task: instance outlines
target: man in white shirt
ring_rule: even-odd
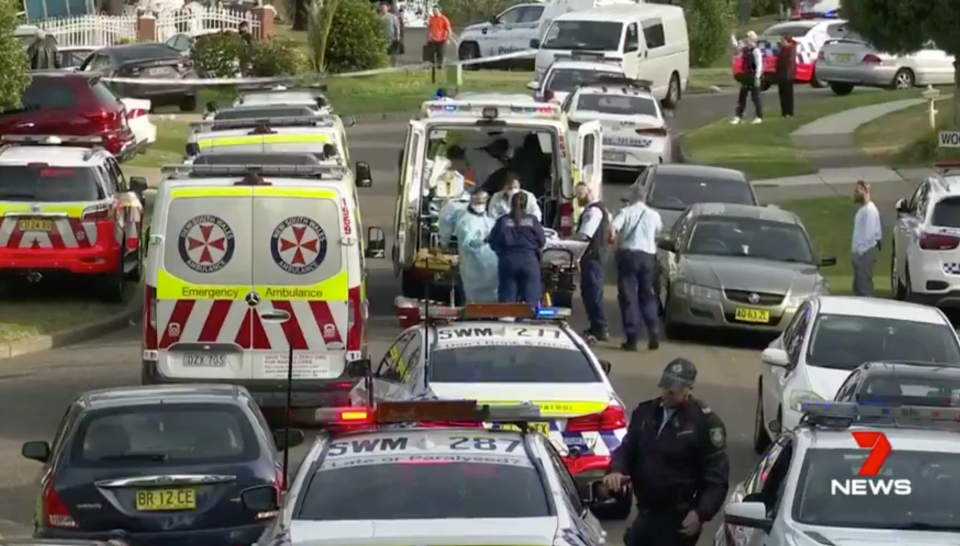
[[[861,204],[854,218],[852,241],[853,291],[856,296],[870,297],[874,296],[874,285],[873,280],[874,270],[880,249],[882,237],[881,221],[877,207],[871,200],[870,187],[863,181],[857,181],[854,192],[854,201]]]
[[[618,300],[626,339],[621,348],[628,351],[638,351],[637,344],[640,332],[641,320],[648,330],[648,349],[655,350],[659,348],[658,327],[659,323],[657,294],[655,290],[657,237],[663,225],[660,214],[646,205],[643,200],[643,187],[635,184],[631,189],[629,199],[631,204],[620,211],[611,222],[612,238],[617,244],[616,258],[618,277]]]

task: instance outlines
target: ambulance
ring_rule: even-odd
[[[343,403],[364,372],[351,364],[366,359],[368,310],[365,259],[384,257],[383,230],[370,227],[367,243],[361,241],[361,226],[353,173],[334,162],[315,165],[180,165],[163,167],[164,179],[157,192],[154,216],[147,235],[148,242],[142,352],[142,384],[189,382],[222,382],[246,386],[263,408],[284,407],[288,372],[293,376],[293,407],[316,407]]]

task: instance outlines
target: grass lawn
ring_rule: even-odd
[[[47,280],[43,284],[21,288],[12,286],[0,297],[0,305],[4,308],[0,315],[0,344],[22,341],[68,328],[75,327],[102,319],[122,310],[126,305],[114,305],[97,302],[94,290],[81,288],[78,281],[68,281],[59,286],[51,286],[51,281]],[[128,298],[138,296],[132,285],[128,285]],[[73,286],[77,286],[73,291],[69,290]]]
[[[140,155],[124,164],[137,167],[158,167],[169,164],[178,164],[182,162],[182,158],[185,152],[185,145],[189,130],[189,122],[180,120],[175,119],[171,120],[160,120],[154,121],[158,129],[156,142],[150,147],[146,153]]]
[[[852,268],[850,250],[853,222],[853,218],[859,206],[849,196],[820,198],[786,201],[779,203],[780,207],[798,214],[801,218],[819,255],[837,257],[837,266],[822,268],[832,294],[850,294],[852,287]],[[889,280],[890,244],[884,244],[875,269],[874,283],[876,295],[880,297],[891,297]]]
[[[855,141],[858,147],[873,156],[884,158],[889,164],[904,165],[926,165],[938,159],[960,159],[960,149],[938,148],[937,137],[939,130],[952,130],[955,105],[951,96],[937,101],[937,130],[930,130],[928,115],[928,105],[924,104],[889,114],[860,127],[855,131]]]
[[[755,180],[812,174],[816,172],[814,165],[794,146],[790,135],[802,126],[822,117],[862,106],[916,97],[920,93],[915,90],[890,92],[864,92],[817,102],[809,106],[800,108],[798,115],[790,119],[779,118],[772,110],[762,125],[731,125],[728,117],[690,132],[684,137],[684,150],[693,162],[721,166],[742,170]],[[769,102],[775,95],[775,89],[764,94]]]

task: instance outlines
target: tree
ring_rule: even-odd
[[[703,67],[710,66],[728,52],[730,31],[734,28],[735,18],[735,9],[732,0],[688,0],[685,6],[690,46],[690,62],[692,66]]]
[[[918,51],[931,41],[954,57],[955,85],[960,82],[960,0],[842,0],[842,12],[850,22],[851,27],[877,48],[890,53],[906,53]],[[954,127],[960,127],[960,94],[954,92]]]
[[[383,66],[387,59],[387,39],[383,23],[369,0],[324,0],[325,7],[313,8],[310,27],[309,41],[311,52],[311,61],[319,71],[336,73],[367,70]]]
[[[18,23],[16,14],[21,9],[20,2],[16,0],[0,0],[0,105],[11,107],[19,106],[23,92],[30,81],[30,76],[28,71],[29,65],[25,50],[21,42],[13,35]]]
[[[326,52],[330,31],[339,0],[319,0],[311,3],[307,9],[307,37],[311,52],[311,62],[315,72],[322,73],[326,71]]]

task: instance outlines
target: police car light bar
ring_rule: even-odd
[[[5,143],[44,145],[97,145],[103,143],[103,138],[98,136],[81,136],[59,135],[3,135],[0,140]]]
[[[911,424],[918,425],[929,424],[933,425],[960,424],[960,408],[947,408],[912,406],[890,406],[828,401],[824,402],[806,402],[801,405],[801,410],[807,421],[817,425],[832,427],[848,427],[858,420],[871,424],[883,423],[905,425]]]
[[[539,406],[531,405],[494,405],[480,404],[474,400],[423,400],[425,401],[383,402],[376,404],[372,411],[365,407],[323,408],[316,410],[314,417],[316,422],[335,425],[347,425],[445,422],[470,423],[497,422],[519,422],[536,421],[541,419],[541,412]]]
[[[341,165],[332,163],[322,163],[314,165],[260,165],[256,164],[238,165],[189,165],[183,164],[161,166],[161,175],[182,175],[196,177],[222,177],[253,175],[293,178],[317,178],[343,180],[347,170]]]
[[[457,117],[494,119],[505,116],[547,119],[561,119],[562,115],[559,105],[553,104],[538,103],[486,102],[480,103],[464,102],[448,99],[428,101],[423,104],[423,113],[429,117]]]
[[[241,129],[263,127],[277,127],[310,126],[331,127],[335,125],[336,121],[334,117],[329,115],[316,115],[311,116],[264,117],[228,120],[219,120],[215,119],[198,122],[190,123],[191,130],[196,131],[200,130],[213,131],[228,129]]]

